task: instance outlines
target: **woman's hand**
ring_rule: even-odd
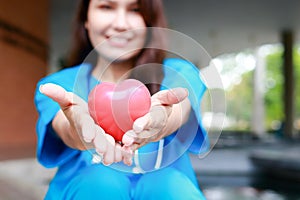
[[[54,129],[57,134],[62,140],[66,145],[72,148],[82,150],[88,149],[95,148],[99,155],[103,156],[103,164],[108,165],[114,162],[119,162],[123,160],[124,164],[131,165],[132,163],[132,151],[128,147],[124,146],[123,147],[119,144],[115,142],[114,138],[108,134],[105,133],[103,129],[99,126],[95,124],[89,113],[87,103],[82,99],[73,93],[72,92],[68,92],[60,86],[50,83],[39,86],[40,92],[44,94],[49,97],[60,105],[61,110],[57,114],[53,120],[52,125]]]
[[[187,97],[189,92],[183,88],[174,88],[176,89],[166,90],[160,91],[151,97],[151,107],[149,113],[140,118],[135,121],[133,125],[133,129],[125,133],[122,141],[124,145],[130,147],[134,151],[140,147],[150,142],[155,142],[169,135],[178,129],[181,125],[185,123],[188,117],[190,110],[190,103]]]

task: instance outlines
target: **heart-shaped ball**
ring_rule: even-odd
[[[107,82],[103,82],[95,86],[95,87],[90,93],[88,99],[88,106],[90,114],[96,123],[107,133],[113,136],[116,141],[122,141],[122,138],[125,132],[131,129],[134,121],[138,118],[143,116],[148,113],[151,105],[151,96],[148,89],[144,84],[137,80],[133,79],[128,79],[116,84]]]

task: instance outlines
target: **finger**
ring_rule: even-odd
[[[130,146],[130,148],[132,151],[133,152],[140,148],[141,147],[149,143],[144,140],[142,143],[136,143]]]
[[[145,130],[140,133],[139,133],[137,138],[135,138],[134,143],[132,145],[134,144],[143,145],[146,143],[149,143],[151,140],[151,142],[157,140],[157,139],[159,136],[159,130],[155,129],[150,129],[152,130]]]
[[[83,114],[81,120],[80,119],[81,127],[81,131],[82,137],[85,142],[92,142],[96,135],[96,126],[92,118],[87,114]]]
[[[153,106],[148,114],[136,120],[133,125],[133,131],[136,135],[136,137],[134,137],[134,142],[132,143],[140,143],[144,141],[144,140],[148,141],[159,136],[159,133],[165,125],[168,117],[168,111],[172,111],[163,106]]]
[[[133,144],[134,142],[134,138],[138,137],[137,136],[133,130],[130,130],[128,131],[124,134],[122,138],[122,142],[125,146],[129,146]]]
[[[96,131],[96,135],[93,141],[95,148],[98,154],[102,155],[106,152],[107,146],[107,142],[105,134],[103,130],[98,126],[95,127]]]
[[[46,83],[48,84],[40,85],[39,90],[40,92],[49,97],[58,103],[61,107],[63,109],[70,106],[73,102],[72,97],[65,89],[58,85],[51,83]]]
[[[137,150],[137,149],[141,147],[141,145],[136,143],[130,146],[130,147],[133,152]]]
[[[123,163],[129,166],[133,165],[132,164],[132,157],[125,157],[127,158],[123,158]]]
[[[140,138],[141,133],[145,131],[157,129],[159,130],[163,127],[165,126],[167,120],[169,115],[171,112],[171,108],[170,106],[166,106],[158,105],[156,106],[152,106],[149,112],[144,116],[136,120],[133,125],[133,129],[137,134]]]
[[[120,144],[116,143],[115,148],[115,157],[114,162],[118,162],[122,161],[122,148]]]
[[[123,160],[124,164],[129,165],[127,166],[131,166],[132,164],[132,160],[133,152],[131,148],[126,146],[123,146],[122,148]]]
[[[161,103],[159,104],[166,105],[171,105],[179,103],[185,99],[188,95],[188,90],[184,88],[173,88],[175,89],[168,90],[164,90],[159,92],[155,95],[153,96],[157,99],[155,100]]]
[[[105,134],[106,140],[107,140],[106,151],[104,154],[103,159],[103,164],[105,165],[109,165],[113,163],[114,161],[115,151],[114,153],[115,149],[115,142],[114,138],[110,135],[109,134]]]
[[[151,119],[150,113],[148,113],[142,117],[139,118],[134,121],[133,126],[133,130],[137,133],[139,133],[147,128],[150,123]]]

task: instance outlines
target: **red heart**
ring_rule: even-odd
[[[125,132],[131,129],[134,121],[138,118],[144,115],[149,112],[150,107],[151,103],[151,96],[149,91],[143,83],[134,79],[128,79],[124,81],[116,85],[116,84],[105,82],[100,83],[93,89],[89,95],[88,100],[88,105],[90,114],[96,123],[107,133],[113,136],[116,141],[122,141],[122,138]]]

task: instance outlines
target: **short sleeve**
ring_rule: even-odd
[[[189,93],[188,97],[190,101],[193,112],[191,112],[188,121],[177,131],[177,135],[180,140],[184,140],[188,146],[188,150],[192,153],[200,154],[207,151],[209,147],[209,140],[206,131],[203,126],[201,116],[201,106],[200,106],[203,95],[207,89],[205,85],[200,76],[200,72],[198,68],[194,65],[188,61],[176,58],[170,58],[165,60],[164,64],[164,68],[165,78],[162,83],[162,88],[166,89],[178,87],[183,87],[188,89]]]
[[[62,141],[56,134],[52,127],[52,121],[55,116],[60,108],[58,104],[54,101],[48,97],[40,93],[39,89],[40,85],[47,83],[55,83],[64,87],[66,86],[61,84],[61,83],[51,76],[44,78],[38,82],[34,100],[35,105],[38,112],[38,119],[36,127],[37,137],[37,157],[40,163],[46,167],[56,167],[61,165],[76,155],[80,151],[67,147]]]

